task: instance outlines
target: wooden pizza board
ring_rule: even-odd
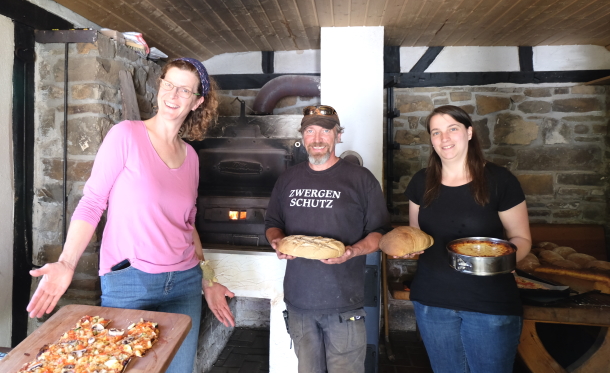
[[[68,305],[63,307],[9,353],[4,359],[0,360],[0,372],[7,373],[17,372],[25,363],[35,360],[37,353],[43,345],[56,342],[66,331],[74,327],[79,319],[84,315],[97,316],[112,320],[110,327],[122,329],[142,319],[159,323],[160,336],[158,340],[144,357],[133,357],[125,372],[130,373],[150,373],[165,372],[175,354],[191,328],[191,318],[186,315],[138,310],[122,309],[81,305]]]

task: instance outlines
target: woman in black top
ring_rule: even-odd
[[[430,155],[428,166],[414,175],[405,192],[409,200],[409,226],[417,227],[434,237],[434,245],[419,256],[417,274],[411,285],[411,299],[414,305],[418,326],[435,372],[510,373],[519,341],[522,322],[522,309],[516,284],[512,274],[489,276],[478,276],[461,273],[451,268],[445,247],[450,240],[466,237],[490,237],[507,239],[517,246],[517,262],[530,251],[531,239],[525,197],[518,181],[507,169],[485,161],[471,118],[460,108],[448,105],[436,108],[427,118],[426,125],[434,151]]]

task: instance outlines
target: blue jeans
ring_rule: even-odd
[[[495,315],[426,306],[413,300],[417,324],[426,348],[434,373],[512,373],[514,360],[519,342],[522,326],[522,317],[512,315]]]
[[[294,343],[294,347],[298,360],[298,373],[364,373],[364,365],[366,354],[366,333],[364,316],[366,312],[361,308],[355,310],[332,314],[304,314],[290,310],[288,315],[289,333]]]
[[[202,271],[198,265],[189,270],[154,274],[149,274],[132,267],[117,271],[108,273],[101,277],[102,297],[102,306],[129,309],[137,309],[153,311],[184,314],[190,316],[192,320],[192,327],[168,368],[167,373],[192,373],[197,349],[198,338],[202,307]]]

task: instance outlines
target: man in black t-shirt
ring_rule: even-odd
[[[288,259],[284,283],[284,298],[289,314],[289,332],[294,343],[300,373],[353,373],[364,372],[364,363],[366,351],[366,337],[364,321],[364,283],[365,255],[377,250],[379,240],[388,227],[390,220],[379,183],[367,169],[341,159],[335,155],[335,145],[340,142],[342,130],[336,111],[330,106],[306,107],[300,130],[309,161],[295,165],[282,174],[275,185],[266,214],[266,236],[280,259]],[[338,240],[346,244],[346,251],[341,257],[323,260],[312,260],[285,255],[277,251],[278,242],[287,235],[322,236]]]

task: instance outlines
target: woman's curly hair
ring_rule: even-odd
[[[179,133],[180,137],[185,138],[190,141],[199,141],[203,140],[206,132],[209,125],[217,119],[217,111],[219,103],[217,92],[218,87],[215,81],[210,76],[210,87],[206,96],[204,96],[204,102],[195,110],[190,112],[183,122]],[[198,70],[189,62],[182,60],[173,60],[164,66],[161,73],[160,79],[165,78],[166,73],[173,67],[186,71],[192,72],[199,78]],[[197,90],[200,95],[203,91],[200,81]]]

